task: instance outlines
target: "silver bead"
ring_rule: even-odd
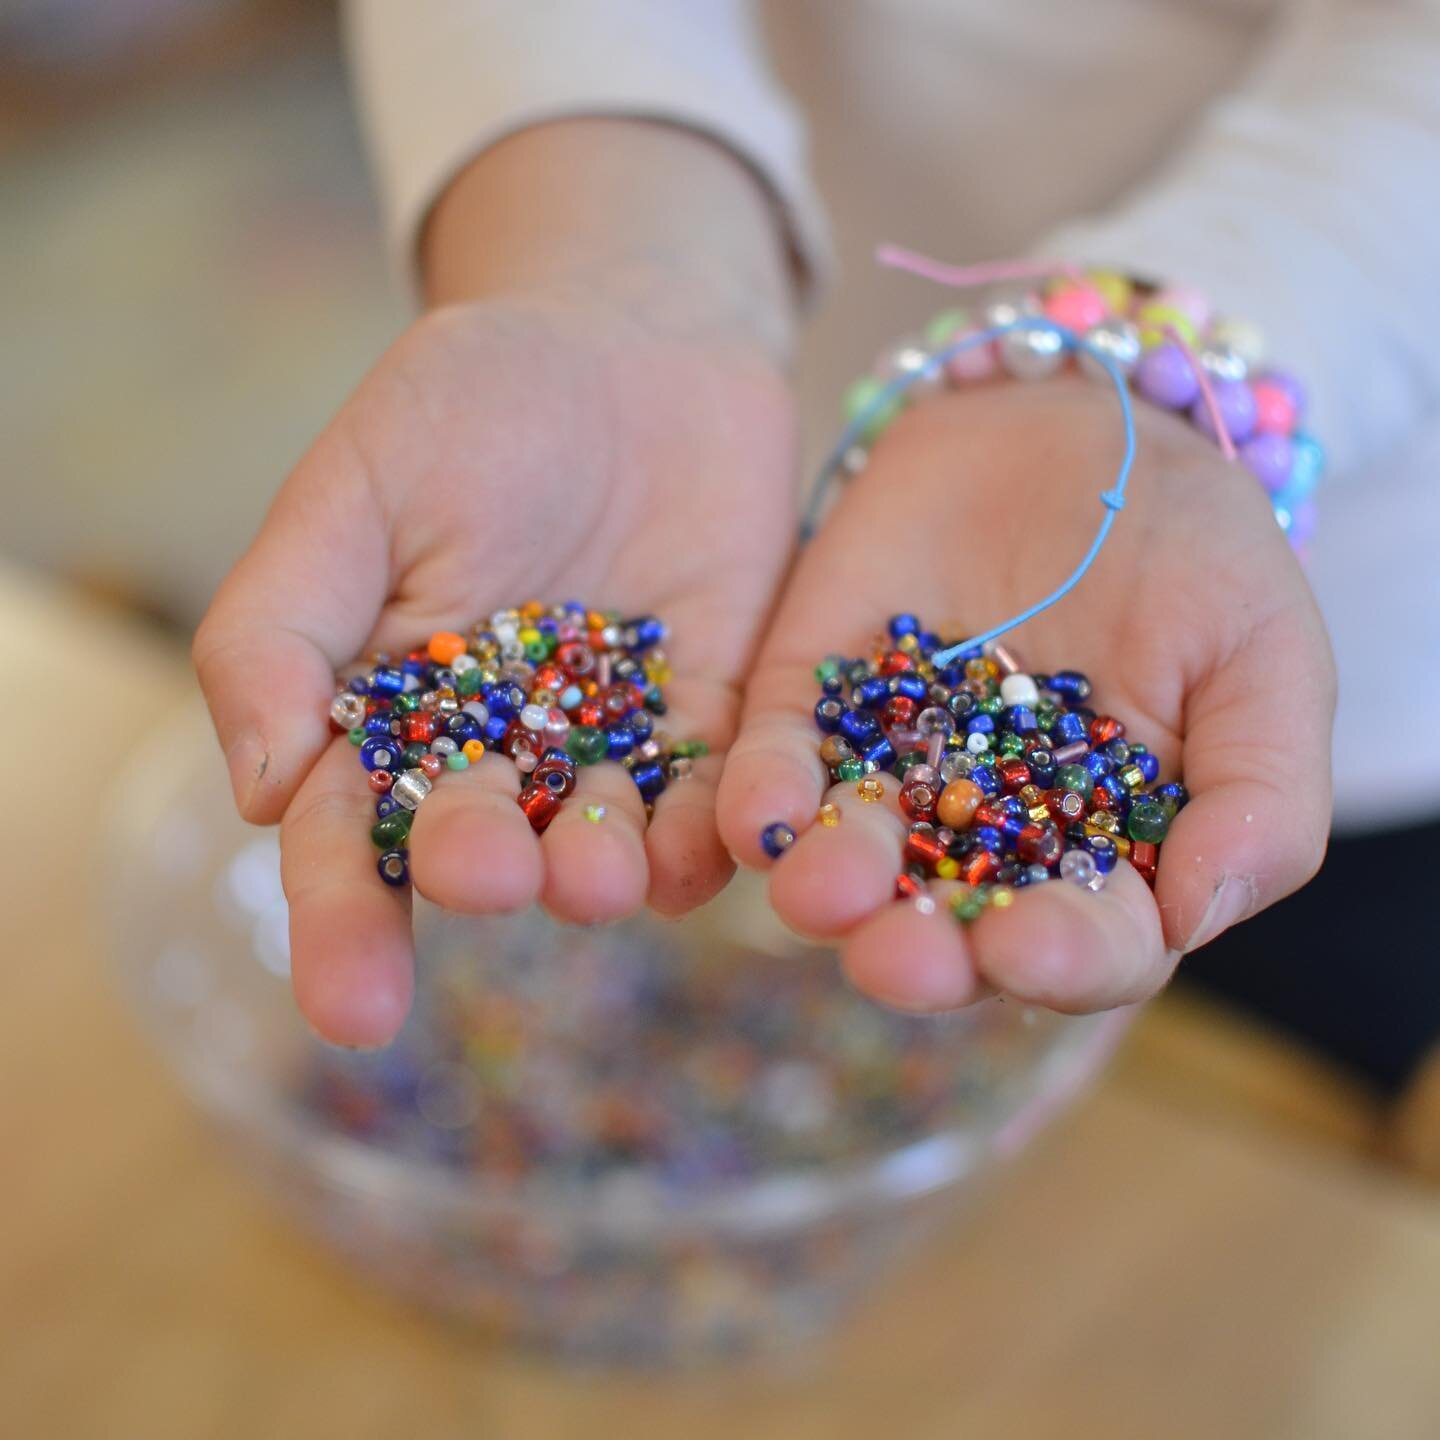
[[[1047,378],[1059,369],[1065,357],[1065,345],[1063,337],[1054,329],[1046,327],[1030,328],[1026,327],[1009,331],[998,339],[998,348],[1002,365],[1013,377],[1029,380]]]
[[[862,473],[868,460],[869,452],[863,445],[853,445],[845,451],[840,464],[841,471],[848,476],[853,477]]]
[[[1137,328],[1127,321],[1108,321],[1089,329],[1079,352],[1079,363],[1083,373],[1092,378],[1107,379],[1108,373],[1092,352],[1098,352],[1106,357],[1128,378],[1139,358],[1141,349]]]
[[[454,738],[448,735],[440,735],[430,745],[430,752],[439,756],[447,756],[457,753],[459,747]]]
[[[330,711],[331,718],[338,726],[347,731],[354,729],[363,723],[366,715],[366,705],[363,696],[347,691],[335,696]]]
[[[879,368],[881,378],[887,381],[902,378],[908,382],[901,395],[906,403],[916,402],[938,392],[944,385],[944,368],[936,363],[931,355],[917,340],[906,340],[894,347],[884,358]]]
[[[1061,877],[1077,885],[1087,887],[1099,869],[1093,857],[1087,850],[1073,849],[1065,852],[1060,861],[1059,870]]]
[[[463,653],[455,657],[450,667],[457,676],[478,667],[479,662],[476,657],[468,653]]]
[[[982,312],[984,324],[982,328],[993,328],[1013,324],[1022,317],[1040,314],[1040,306],[1036,295],[1027,288],[1012,286],[999,286],[991,289]]]
[[[422,769],[416,768],[404,771],[392,784],[389,794],[402,807],[412,811],[416,810],[421,802],[433,790],[432,782]]]
[[[1226,347],[1210,347],[1201,351],[1198,357],[1201,366],[1208,375],[1218,380],[1233,381],[1243,381],[1249,373],[1249,366],[1243,357],[1237,352]]]

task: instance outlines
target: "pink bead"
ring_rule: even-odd
[[[1203,331],[1209,324],[1214,312],[1210,302],[1199,290],[1184,286],[1165,287],[1154,296],[1150,303],[1174,309],[1187,316],[1199,331]]]
[[[1082,335],[1087,331],[1107,318],[1109,311],[1103,295],[1093,286],[1082,284],[1072,284],[1058,288],[1049,295],[1044,304],[1044,312],[1049,319]]]
[[[1297,419],[1296,410],[1292,396],[1284,388],[1262,381],[1256,381],[1251,387],[1256,406],[1256,433],[1288,436],[1293,433]]]
[[[946,373],[951,381],[957,383],[973,382],[990,378],[998,369],[998,359],[992,341],[957,353],[946,362]]]

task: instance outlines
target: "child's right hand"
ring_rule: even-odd
[[[222,586],[195,639],[194,656],[244,816],[262,824],[280,819],[295,991],[304,1015],[325,1038],[354,1046],[385,1043],[409,1010],[413,961],[407,897],[378,880],[370,834],[374,798],[346,738],[331,738],[327,716],[335,669],[370,648],[396,650],[533,596],[659,615],[671,625],[670,733],[728,743],[746,667],[790,551],[795,524],[790,405],[775,356],[713,290],[645,254],[638,261],[547,277],[531,248],[510,285],[476,284],[485,297],[433,311],[392,346],[287,480],[253,545]],[[511,761],[489,754],[469,770],[448,775],[418,812],[409,844],[415,889],[453,911],[476,913],[519,909],[539,899],[561,919],[592,922],[620,917],[647,902],[676,914],[710,897],[732,868],[714,829],[715,758],[662,795],[649,828],[635,784],[615,765],[582,769],[576,799],[603,801],[607,818],[591,825],[573,803],[538,837],[515,802],[520,778]],[[747,201],[770,223],[750,180],[725,155],[688,136],[640,135],[635,144],[686,146],[673,192],[709,178],[730,214]],[[439,259],[447,276],[466,275],[469,256]],[[544,170],[528,162],[515,184],[537,183]],[[784,310],[784,295],[768,297],[768,314]],[[438,288],[459,294],[465,281],[446,279]],[[653,154],[638,171],[664,171]]]

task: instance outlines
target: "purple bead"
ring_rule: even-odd
[[[1180,346],[1172,343],[1163,343],[1147,349],[1142,355],[1135,369],[1135,384],[1138,391],[1147,399],[1166,408],[1178,410],[1188,408],[1199,394],[1199,382],[1189,358]]]
[[[1277,370],[1267,370],[1255,378],[1275,387],[1285,393],[1292,403],[1297,420],[1304,414],[1308,396],[1302,383],[1288,372]]]
[[[1257,409],[1252,391],[1244,381],[1211,379],[1210,386],[1218,410],[1232,442],[1238,446],[1252,436],[1257,416]],[[1218,442],[1218,437],[1206,397],[1201,392],[1191,408],[1191,419],[1195,427],[1211,439]]]
[[[1293,464],[1293,445],[1288,437],[1275,434],[1259,434],[1239,446],[1239,457],[1271,495],[1278,494],[1288,483]]]

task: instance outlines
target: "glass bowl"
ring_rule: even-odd
[[[676,1364],[773,1348],[818,1332],[998,1158],[1017,1147],[1090,1077],[1109,1049],[1116,1027],[992,1000],[950,1018],[902,1018],[846,988],[830,952],[795,941],[774,925],[757,886],[738,881],[716,902],[679,924],[646,917],[605,929],[564,928],[538,913],[480,921],[451,917],[416,899],[418,968],[416,1009],[396,1045],[377,1053],[342,1052],[315,1039],[293,1008],[288,981],[287,913],[279,878],[277,835],[241,823],[199,707],[180,716],[125,772],[110,819],[106,924],[127,993],[189,1094],[233,1138],[243,1164],[305,1228],[382,1286],[441,1311],[481,1321],[515,1340],[588,1361]]]

